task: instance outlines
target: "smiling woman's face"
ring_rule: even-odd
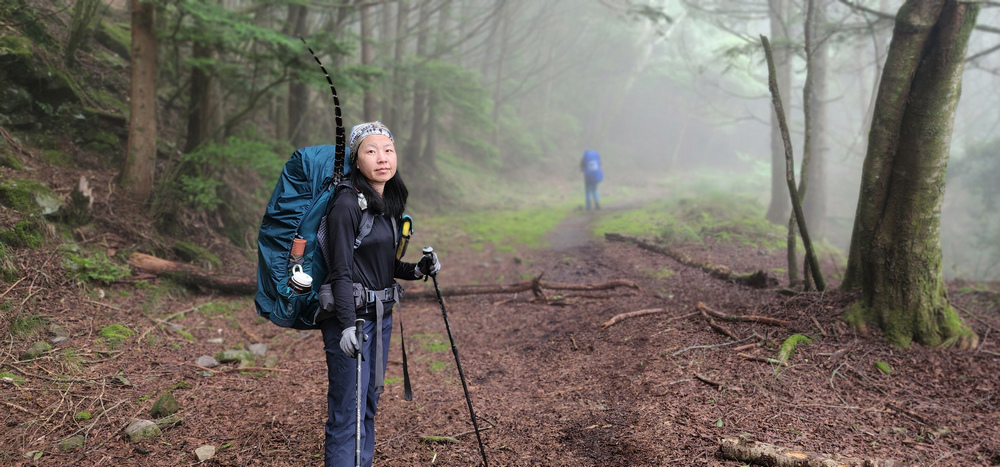
[[[385,135],[375,134],[365,138],[359,146],[357,157],[357,164],[358,168],[375,190],[381,194],[385,183],[395,175],[397,160],[393,141]]]

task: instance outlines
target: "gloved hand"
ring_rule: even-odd
[[[429,256],[426,255],[422,257],[417,264],[418,270],[424,275],[436,276],[436,275],[440,270],[441,266],[436,252],[432,252]]]
[[[356,326],[350,326],[342,331],[342,335],[339,344],[341,350],[348,356],[352,358],[356,358],[357,354],[360,349],[357,341],[356,332]]]

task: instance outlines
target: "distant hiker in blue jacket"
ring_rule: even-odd
[[[597,186],[603,179],[603,173],[601,167],[600,156],[596,151],[588,149],[583,154],[580,165],[581,170],[584,174],[586,206],[587,211],[591,209],[591,199],[592,197],[594,207],[599,210],[600,206],[597,190]]]
[[[328,370],[329,387],[327,396],[329,417],[325,429],[325,466],[353,466],[355,461],[356,393],[357,388],[356,355],[359,350],[363,354],[361,386],[362,396],[361,465],[372,466],[375,439],[374,422],[379,397],[383,390],[385,369],[392,328],[392,310],[401,290],[394,279],[414,280],[439,273],[440,265],[436,255],[422,258],[419,263],[408,263],[397,260],[393,219],[400,221],[409,192],[397,172],[397,157],[392,136],[385,124],[376,121],[354,126],[350,136],[351,171],[347,174],[348,184],[339,186],[327,214],[327,244],[330,259],[324,284],[331,284],[333,297],[332,316],[320,322]],[[354,248],[363,209],[370,209],[375,216],[370,233]],[[364,319],[364,332],[370,339],[359,344],[355,331],[355,318]]]

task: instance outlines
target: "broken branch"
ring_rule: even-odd
[[[792,324],[787,321],[769,317],[749,315],[749,316],[730,315],[714,310],[706,305],[702,302],[698,302],[696,306],[697,309],[703,311],[716,318],[730,322],[757,322],[755,323],[777,326],[789,326]]]
[[[829,466],[856,467],[890,467],[896,464],[891,460],[869,459],[860,459],[837,456],[830,456],[813,452],[808,452],[740,438],[725,438],[719,441],[719,455],[724,458],[753,464],[780,467],[825,467]]]

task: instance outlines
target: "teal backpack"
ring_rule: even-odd
[[[258,315],[269,318],[275,325],[300,329],[318,329],[316,320],[319,310],[318,290],[327,274],[323,251],[325,247],[319,236],[328,206],[340,177],[334,177],[336,147],[331,144],[298,149],[286,163],[266,208],[258,235],[258,258],[256,308]],[[313,278],[312,289],[306,293],[297,293],[287,284],[294,264],[300,264],[304,272]],[[296,237],[305,241],[304,253],[301,258],[293,258],[291,252],[293,241]],[[372,216],[365,209],[363,218]]]

